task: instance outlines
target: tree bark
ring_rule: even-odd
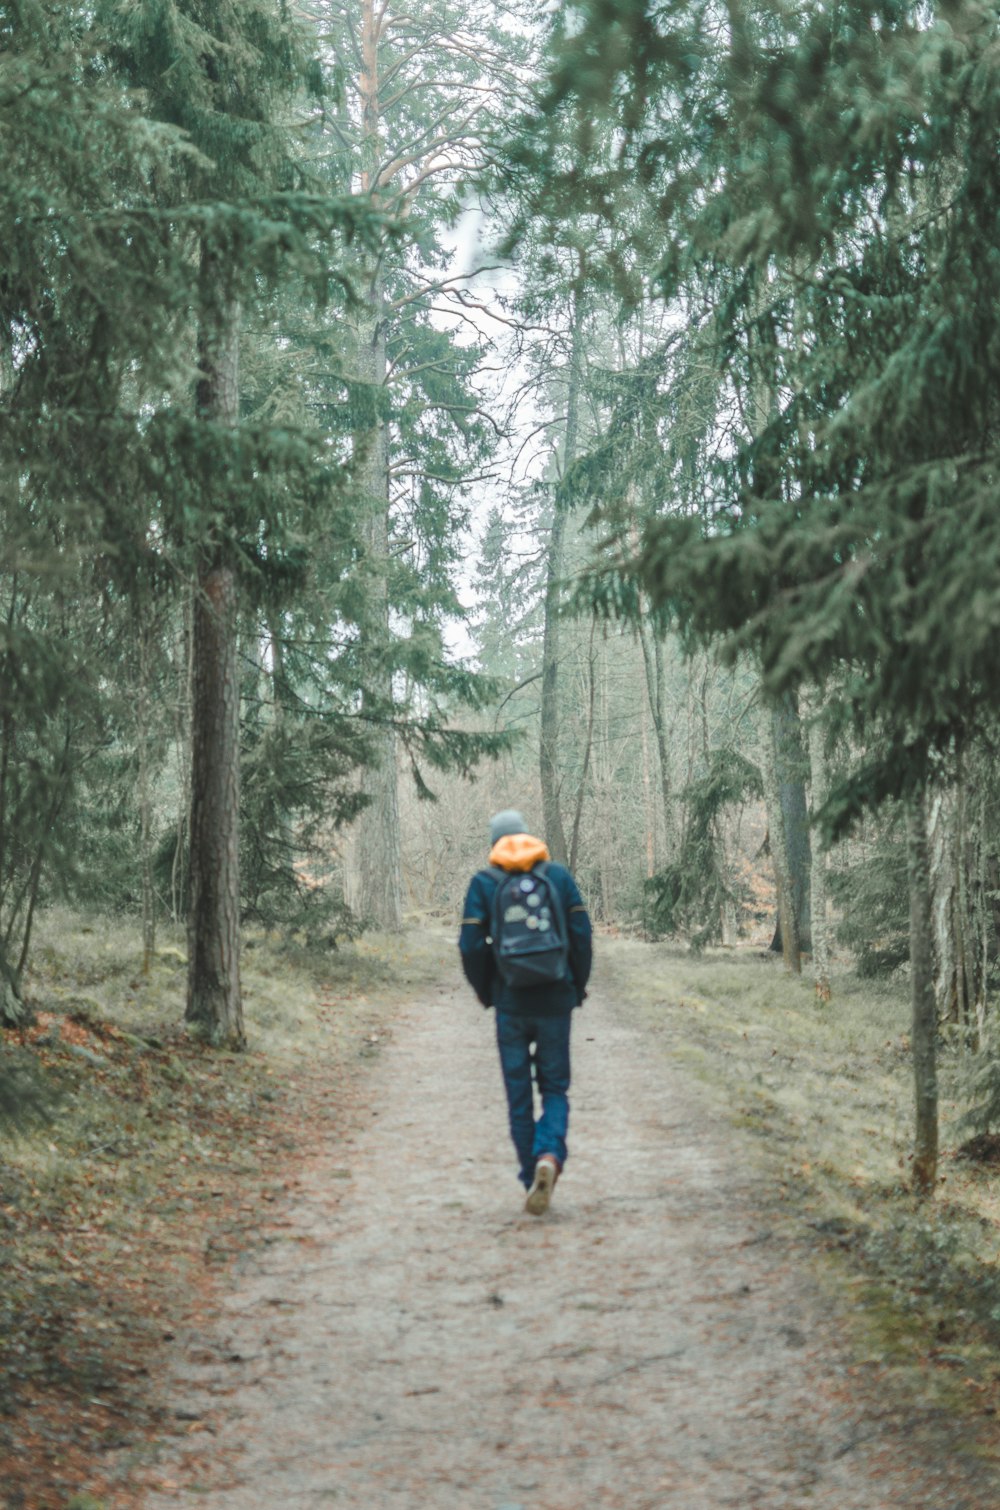
[[[602,642],[600,692],[601,732],[599,741],[600,763],[603,769],[597,782],[598,810],[597,820],[599,849],[598,862],[600,909],[601,921],[611,923],[613,914],[613,898],[611,868],[614,838],[612,830],[610,794],[612,781],[610,713],[609,704],[607,630],[605,626]]]
[[[4,900],[8,884],[7,863],[7,798],[8,776],[12,762],[17,757],[14,748],[14,722],[9,707],[5,706],[0,714],[0,903]],[[8,963],[2,937],[0,937],[0,1026],[11,1027],[22,1025],[29,1015],[21,997],[19,984],[14,971]],[[15,575],[8,629],[13,622],[17,588]]]
[[[986,994],[992,923],[987,911],[989,827],[985,821],[984,792],[976,789],[982,774],[973,761],[960,771],[954,786],[945,790],[935,789],[928,805],[928,832],[931,898],[936,969],[935,982],[939,1017],[960,1026],[965,1033],[980,1039],[985,1022]],[[975,809],[978,822],[969,823],[970,806]]]
[[[569,867],[572,872],[576,872],[584,801],[592,756],[596,698],[595,645],[597,618],[595,614],[592,620],[588,658],[588,717],[584,757],[572,828],[572,835],[569,858]]]
[[[402,869],[396,734],[392,724],[393,687],[389,651],[391,639],[387,574],[389,529],[388,438],[385,423],[378,419],[372,429],[356,438],[362,458],[357,474],[368,514],[364,532],[370,568],[368,593],[370,608],[365,668],[366,688],[361,710],[374,720],[373,762],[365,773],[363,787],[370,800],[357,821],[358,904],[361,915],[386,931],[398,931],[402,925]],[[375,308],[368,331],[361,333],[359,356],[360,376],[375,388],[382,389],[386,376],[386,351],[384,329]],[[371,298],[376,306],[381,302],[381,279],[374,279]]]
[[[985,788],[979,792],[979,805],[976,848],[977,870],[975,893],[976,930],[978,945],[977,989],[975,999],[976,1027],[976,1050],[981,1050],[984,1042],[987,1016],[987,985],[991,943],[987,897],[989,882],[987,823],[988,806]]]
[[[563,569],[563,555],[566,515],[560,503],[555,501],[546,564],[540,715],[539,770],[545,837],[552,858],[563,865],[569,861],[560,803],[559,720],[559,672],[561,629],[559,617],[559,586]]]
[[[781,951],[787,964],[798,973],[801,969],[800,950],[808,945],[808,822],[804,788],[801,734],[794,695],[789,694],[765,713],[765,765],[769,765],[772,784],[768,820],[779,901],[778,926],[770,948]],[[770,293],[765,276],[757,269],[755,303],[761,322],[752,321],[747,331],[749,372],[747,420],[752,438],[759,441],[773,419],[777,405],[776,337],[773,312],[768,310]],[[779,495],[782,482],[773,458],[762,448],[754,460],[753,486],[759,500]],[[788,937],[788,926],[794,926],[794,936]]]
[[[239,893],[239,704],[236,641],[237,595],[235,573],[229,566],[219,562],[201,574],[194,609],[194,693],[192,711],[192,781],[190,833],[189,969],[186,1019],[215,1044],[238,1048],[245,1042],[240,983]]]
[[[656,709],[655,722],[660,759],[661,792],[664,820],[664,858],[669,863],[677,854],[677,828],[671,769],[671,756],[666,719],[666,682],[664,666],[664,642],[660,635],[654,633],[653,640],[655,705]]]
[[[155,925],[152,838],[152,810],[150,756],[150,626],[142,620],[142,608],[139,608],[140,621],[137,626],[139,684],[136,713],[137,729],[138,791],[140,825],[140,857],[143,949],[142,974],[149,977],[155,948]]]
[[[0,1026],[11,1028],[23,1026],[30,1020],[30,1014],[23,1001],[13,980],[13,972],[0,959]]]
[[[764,708],[761,721],[761,772],[772,860],[776,884],[783,956],[786,967],[797,974],[801,973],[801,956],[793,898],[793,884],[788,855],[784,816],[780,795],[774,718],[770,709]]]
[[[660,775],[660,792],[664,829],[664,863],[669,863],[674,857],[676,850],[676,840],[671,783],[670,754],[666,725],[662,643],[655,631],[643,617],[645,601],[640,596],[638,634],[643,656],[647,699],[654,730]]]
[[[271,649],[271,707],[275,730],[283,732],[292,699],[292,690],[285,665],[283,630],[280,614],[274,613],[268,619],[267,626]],[[284,803],[278,815],[280,852],[280,866],[289,876],[294,873],[295,837],[292,812]]]
[[[189,586],[184,592],[182,624],[176,647],[176,661],[178,686],[174,712],[174,735],[179,775],[174,854],[171,870],[171,916],[174,923],[187,914],[190,902],[190,857],[189,834],[191,778],[191,716],[194,699],[193,635],[193,609],[194,595]]]
[[[925,800],[922,794],[909,799],[906,813],[908,881],[910,908],[910,944],[912,1011],[912,1045],[915,1085],[915,1138],[913,1158],[913,1185],[918,1195],[926,1197],[933,1193],[936,1183],[938,1147],[938,1106],[936,1044],[938,1028],[933,957],[929,850],[927,833]]]
[[[28,877],[11,908],[0,952],[0,956],[9,967],[8,954],[22,907],[25,911],[21,934],[21,946],[18,960],[12,971],[12,980],[18,992],[29,954],[33,924],[49,837],[54,831],[69,790],[72,737],[72,726],[67,720],[60,762],[51,787],[51,799],[47,812],[41,816],[38,838],[33,847],[33,855]]]
[[[651,879],[655,873],[656,847],[655,843],[656,821],[652,797],[651,754],[649,736],[649,712],[647,707],[640,701],[640,729],[641,741],[643,801],[642,812],[645,843],[646,878]]]
[[[553,859],[563,864],[568,864],[568,849],[562,816],[560,796],[561,780],[559,696],[560,686],[560,603],[567,506],[556,489],[553,498],[553,516],[547,557],[542,657],[539,760],[539,769],[546,842]],[[578,293],[574,296],[562,460],[563,477],[569,470],[576,456],[581,379],[583,327],[581,299]]]
[[[932,793],[927,804],[928,857],[931,913],[931,935],[934,946],[935,970],[935,991],[939,1014],[943,1019],[958,1024],[962,1015],[958,938],[961,922],[958,911],[958,894],[957,812],[954,790],[938,787]]]
[[[789,693],[773,708],[774,743],[778,792],[783,820],[788,869],[799,951],[811,950],[811,844],[805,787],[806,755],[803,745],[802,728],[797,701],[793,693]],[[771,948],[776,952],[783,951],[780,920]]]
[[[189,959],[186,1020],[212,1043],[232,1047],[245,1045],[240,980],[239,885],[239,687],[237,663],[237,580],[224,545],[217,541],[204,547],[193,608],[192,651],[191,769]],[[207,421],[235,426],[239,412],[239,308],[234,304],[222,311],[215,322],[205,321],[200,334],[199,412]],[[203,255],[202,276],[212,277],[212,257]]]
[[[830,967],[830,944],[827,914],[827,855],[816,835],[811,845],[811,932],[813,973],[816,996],[820,1002],[827,1003],[831,1000]],[[818,708],[814,708],[809,724],[808,743],[810,766],[811,805],[813,821],[825,802],[828,789],[826,755],[823,730],[818,714]]]
[[[364,775],[363,787],[370,801],[356,823],[357,888],[356,905],[362,916],[388,932],[402,928],[402,852],[399,811],[397,738],[391,720],[393,693],[389,648],[391,641],[387,571],[389,530],[389,440],[386,420],[380,417],[354,440],[361,459],[357,475],[368,513],[364,532],[369,561],[370,616],[365,671],[367,686],[363,709],[374,721],[373,762]],[[373,0],[363,0],[360,25],[363,188],[375,197],[381,145],[381,104],[378,53],[380,18]],[[374,267],[369,281],[367,308],[358,324],[358,376],[376,392],[382,393],[388,378],[382,267]]]
[[[975,978],[978,952],[975,946],[975,919],[971,910],[969,892],[969,837],[967,821],[967,788],[964,776],[960,771],[957,792],[957,832],[956,855],[957,881],[956,912],[956,934],[958,974],[956,991],[962,1023],[967,1026],[971,1019],[973,1003],[979,994]]]

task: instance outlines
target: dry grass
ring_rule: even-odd
[[[754,1135],[761,1164],[762,1192],[776,1193],[800,1233],[807,1232],[813,1245],[839,1255],[841,1280],[850,1284],[861,1346],[912,1370],[936,1364],[956,1377],[975,1406],[992,1411],[997,1403],[997,1352],[1000,1347],[1000,1181],[990,1169],[955,1159],[962,1105],[959,1092],[967,1067],[960,1049],[942,1047],[940,1066],[942,1157],[938,1198],[922,1205],[908,1192],[913,1094],[908,1032],[910,1011],[906,981],[876,986],[841,969],[830,1005],[817,1002],[809,979],[790,977],[776,958],[747,951],[715,951],[699,958],[667,945],[644,946],[611,939],[601,943],[600,970],[605,986],[628,1002],[671,1060],[686,1067],[715,1098],[720,1112]]]
[[[612,940],[601,947],[602,969],[623,980],[649,1031],[667,1041],[672,1053],[731,1098],[735,1092],[743,1119],[794,1141],[818,1171],[828,1167],[836,1176],[888,1182],[901,1179],[907,1159],[911,1096],[907,1030],[910,1007],[900,989],[878,989],[849,975],[838,981],[834,1003],[818,1005],[808,981],[787,976],[779,961],[759,953],[725,951],[694,956],[664,945],[635,946]]]

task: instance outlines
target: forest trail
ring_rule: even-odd
[[[546,1218],[526,1217],[515,1178],[490,1017],[454,982],[398,1008],[387,1045],[363,1078],[370,1099],[345,1136],[317,1145],[289,1207],[265,1224],[264,1241],[238,1264],[211,1333],[180,1338],[184,1357],[169,1385],[168,1406],[201,1430],[164,1444],[141,1503],[148,1510],[191,1504],[211,1510],[337,1507],[377,1510],[708,1510],[759,1505],[769,1510],[985,1510],[999,1503],[995,1477],[939,1412],[881,1398],[876,1366],[848,1369],[844,1331],[787,1237],[772,1231],[738,1135],[707,1112],[698,1092],[629,1021],[602,981],[575,1022],[570,1164]]]

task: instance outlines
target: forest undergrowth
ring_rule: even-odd
[[[207,1052],[184,1033],[185,954],[182,937],[165,931],[148,979],[142,973],[138,926],[53,910],[42,919],[26,994],[36,1017],[31,1027],[2,1035],[44,1115],[4,1148],[0,1175],[0,1453],[5,1472],[0,1501],[6,1510],[103,1510],[101,1459],[104,1452],[140,1447],[149,1433],[198,1431],[201,1423],[164,1417],[156,1389],[178,1327],[208,1302],[229,1261],[253,1242],[263,1214],[294,1188],[296,1159],[308,1129],[336,1126],[347,1101],[358,1094],[362,1062],[379,1054],[389,1002],[442,976],[444,940],[414,935],[400,948],[372,935],[340,950],[316,952],[250,933],[242,961],[250,1047],[242,1054]]]
[[[711,950],[698,956],[669,943],[642,946],[609,939],[601,945],[601,973],[628,1002],[671,1060],[695,1078],[736,1126],[750,1132],[760,1164],[761,1198],[791,1235],[824,1259],[817,1272],[845,1300],[859,1360],[892,1368],[901,1390],[945,1406],[996,1415],[1000,1402],[1000,1169],[969,1154],[992,1140],[970,1140],[962,1122],[971,1060],[956,1039],[942,1046],[940,1068],[942,1155],[936,1197],[929,1201],[916,1200],[911,1189],[912,1077],[908,980],[860,980],[842,960],[832,1003],[817,1001],[810,980],[785,973],[779,960],[757,949]]]

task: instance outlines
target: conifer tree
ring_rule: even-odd
[[[270,431],[244,423],[240,399],[239,356],[244,303],[257,295],[259,278],[293,265],[321,268],[316,241],[351,218],[350,206],[306,182],[290,151],[286,111],[310,71],[302,31],[278,0],[158,0],[139,8],[104,0],[97,18],[110,37],[109,59],[125,80],[141,89],[148,112],[184,132],[190,151],[173,175],[156,184],[162,220],[198,267],[189,313],[196,329],[197,363],[193,412],[165,427],[176,469],[168,482],[175,495],[165,500],[171,538],[190,563],[194,587],[188,1021],[212,1041],[239,1046],[244,1038],[239,978],[239,680],[236,660],[242,568],[257,555],[266,495],[258,479],[290,464],[288,435],[277,426]]]
[[[33,913],[43,886],[72,874],[75,860],[69,841],[85,762],[103,742],[108,687],[101,657],[113,659],[123,626],[122,606],[139,579],[155,581],[157,568],[135,482],[152,464],[144,423],[177,372],[176,333],[191,271],[180,249],[165,240],[152,205],[150,182],[174,171],[185,144],[177,131],[142,116],[119,79],[103,68],[87,5],[43,6],[27,1],[6,6],[0,19],[0,221],[6,251],[0,290],[0,586],[3,601],[0,653],[0,990],[4,1017],[17,1016],[20,977],[29,953]]]

